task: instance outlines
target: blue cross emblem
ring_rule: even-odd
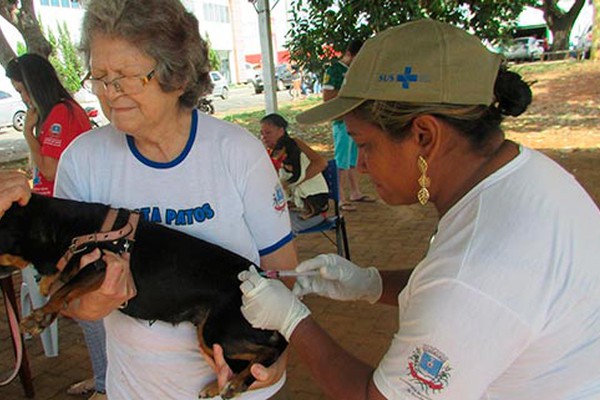
[[[412,67],[410,66],[406,66],[404,72],[404,74],[397,74],[396,79],[398,82],[402,82],[402,88],[405,89],[409,89],[409,83],[412,82],[417,82],[418,75],[414,74],[412,74]]]

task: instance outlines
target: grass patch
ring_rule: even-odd
[[[565,60],[551,61],[517,64],[509,64],[509,70],[513,71],[522,75],[532,75],[550,72],[568,72],[589,61],[570,59]]]
[[[300,138],[306,142],[317,151],[324,153],[328,153],[332,151],[331,127],[329,123],[314,125],[299,125],[296,121],[296,115],[323,102],[320,97],[311,97],[284,105],[279,108],[278,113],[284,117],[289,123],[288,132],[293,136]],[[260,119],[267,114],[263,110],[257,110],[226,114],[221,118],[225,120],[245,128],[257,137],[260,137]]]

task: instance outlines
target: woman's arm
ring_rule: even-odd
[[[269,254],[260,257],[261,263],[261,268],[268,270],[293,270],[297,266],[298,262],[295,245],[292,240],[277,250]]]
[[[35,136],[34,131],[39,117],[35,107],[30,107],[27,111],[23,133],[26,141],[30,150],[32,161],[36,167],[47,180],[54,182],[58,163],[58,159],[51,157],[42,155],[41,150],[41,145],[39,141]]]
[[[379,271],[382,279],[382,294],[378,301],[380,303],[394,306],[398,306],[398,296],[401,290],[406,286],[413,271],[413,268],[409,269],[388,271]]]
[[[298,145],[301,151],[306,155],[310,162],[307,168],[305,175],[304,181],[309,180],[323,171],[327,168],[327,160],[315,151],[303,141],[295,137],[294,140]],[[296,183],[300,184],[301,182]]]
[[[340,346],[309,316],[300,322],[291,335],[290,341],[302,361],[311,372],[312,376],[328,397],[333,399],[362,400],[366,399],[381,400],[386,398],[378,390],[374,384],[372,377],[374,368],[350,354]]]

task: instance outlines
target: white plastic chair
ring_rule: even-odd
[[[39,276],[33,266],[30,265],[22,270],[22,280],[21,293],[20,297],[22,314],[23,318],[27,316],[31,313],[32,309],[36,309],[41,307],[47,302],[47,298],[41,295],[37,281]],[[54,357],[58,356],[58,320],[55,320],[52,324],[43,331],[40,335],[46,357]]]

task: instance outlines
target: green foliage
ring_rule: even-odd
[[[58,38],[52,30],[48,28],[45,35],[53,50],[50,54],[48,58],[51,63],[54,67],[63,85],[69,92],[74,93],[81,89],[80,81],[84,73],[83,63],[78,53],[77,49],[72,40],[66,22],[61,25],[57,23]],[[41,22],[40,20],[40,26],[43,26]]]
[[[63,23],[62,27],[57,24],[58,34],[59,34],[57,46],[55,48],[58,53],[57,62],[53,64],[55,68],[61,77],[64,85],[72,94],[80,89],[80,82],[85,72],[82,65],[82,61],[78,52],[72,40],[68,29],[66,23]]]
[[[205,39],[208,44],[209,50],[208,54],[209,58],[209,62],[211,67],[211,70],[218,71],[220,70],[221,66],[221,61],[220,57],[217,52],[217,51],[212,48],[212,45],[209,37],[208,32],[205,32]]]
[[[292,60],[298,63],[306,69],[321,74],[326,64],[344,51],[347,44],[354,39],[366,39],[385,29],[405,22],[422,18],[430,18],[447,22],[466,29],[482,38],[492,42],[508,36],[515,26],[518,17],[525,5],[531,4],[533,0],[477,0],[471,1],[445,0],[409,0],[405,1],[389,0],[293,0],[290,13],[290,29],[285,47],[290,51]]]
[[[20,56],[26,53],[27,53],[27,48],[25,44],[23,42],[19,41],[18,43],[17,41],[17,56]]]

